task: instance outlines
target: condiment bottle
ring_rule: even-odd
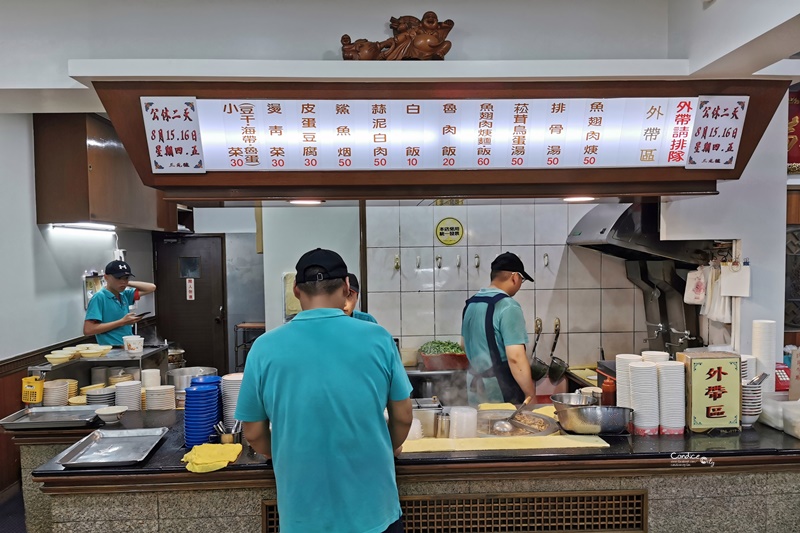
[[[615,380],[609,379],[611,378],[606,378],[603,382],[601,389],[602,389],[601,398],[601,405],[606,406],[616,406],[616,385]]]
[[[449,438],[450,434],[450,418],[448,413],[437,413],[435,419],[435,438]]]

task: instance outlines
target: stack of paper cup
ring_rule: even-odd
[[[635,354],[617,354],[615,360],[616,360],[617,406],[626,407],[632,407],[631,402],[631,384],[629,370],[629,365],[633,362],[642,362],[642,357]]]
[[[755,377],[756,373],[756,360],[755,356],[743,354],[739,357],[741,357],[741,379],[749,381]]]
[[[674,361],[664,361],[656,363],[658,378],[659,410],[659,423],[660,433],[664,435],[680,435],[684,433],[685,419],[685,366],[682,362]]]
[[[235,422],[235,412],[237,404],[239,392],[242,383],[243,373],[226,374],[222,378],[222,392],[223,414],[223,421],[226,429],[232,429]]]
[[[776,358],[777,354],[776,349],[776,322],[771,320],[754,320],[752,326],[752,354],[761,364],[763,368],[774,363],[772,363]],[[753,369],[754,375],[758,373],[758,369]]]
[[[452,407],[450,410],[450,417],[451,421],[450,428],[450,438],[471,438],[477,436],[477,409],[470,407]]]
[[[629,363],[631,406],[634,410],[634,435],[657,435],[659,431],[659,404],[658,377],[655,363],[643,361]]]
[[[141,372],[141,377],[142,385],[144,389],[151,388],[161,386],[161,377],[159,369],[142,369]]]
[[[668,352],[658,351],[642,351],[642,360],[644,361],[657,363],[663,361],[669,361],[670,356]]]

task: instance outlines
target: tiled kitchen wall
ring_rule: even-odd
[[[555,354],[575,365],[589,364],[599,360],[601,345],[610,359],[617,353],[639,353],[647,336],[641,291],[627,280],[623,261],[592,250],[565,246],[566,237],[574,225],[593,205],[501,203],[495,205],[431,206],[367,205],[367,269],[368,311],[395,336],[401,338],[401,347],[417,347],[432,339],[459,341],[464,301],[479,289],[489,285],[490,262],[501,252],[512,251],[520,257],[536,283],[526,282],[515,298],[523,307],[530,337],[529,354],[534,338],[533,329],[536,316],[543,320],[544,328],[536,353],[547,362],[553,340],[554,322],[557,316],[561,321],[561,334]],[[467,234],[454,246],[443,246],[434,236],[435,225],[445,217],[454,217],[464,225]]]

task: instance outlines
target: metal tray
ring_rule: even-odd
[[[554,419],[535,413],[524,411],[525,416],[532,416],[545,422],[547,426],[542,431],[514,419],[509,420],[512,425],[526,431],[521,434],[514,433],[509,436],[544,436],[553,434],[559,431],[558,423]],[[478,436],[483,437],[492,437],[503,438],[503,436],[492,434],[490,428],[494,421],[511,416],[515,412],[512,410],[484,410],[478,412]]]
[[[40,407],[29,407],[21,410],[1,420],[0,424],[7,430],[32,429],[63,428],[84,427],[90,425],[97,417],[95,410],[108,405],[99,405],[77,406]]]
[[[85,468],[123,466],[133,465],[143,461],[169,430],[165,427],[133,430],[97,430],[75,444],[65,451],[57,462],[66,468]]]

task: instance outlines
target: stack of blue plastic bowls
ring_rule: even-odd
[[[208,442],[211,435],[215,433],[214,426],[220,419],[220,398],[219,387],[215,385],[198,385],[185,388],[186,395],[184,417],[184,425],[185,445],[190,448],[196,445]]]

